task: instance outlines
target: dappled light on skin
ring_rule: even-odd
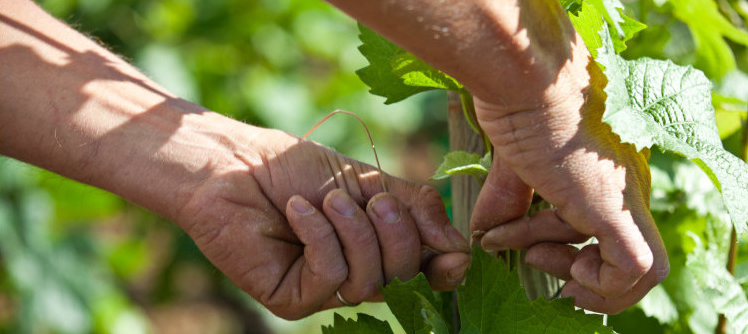
[[[239,135],[231,133],[231,128],[239,122],[221,123],[223,131],[211,131],[205,134],[211,136],[211,145],[206,145],[202,139],[197,140],[189,134],[209,119],[214,122],[217,115],[186,101],[178,99],[144,77],[128,73],[132,69],[129,65],[115,64],[97,52],[80,51],[73,49],[64,49],[65,44],[49,39],[46,43],[54,46],[48,47],[55,50],[52,54],[61,61],[43,59],[44,55],[29,48],[24,50],[15,46],[4,48],[0,57],[4,60],[10,59],[9,53],[19,50],[19,57],[40,64],[43,73],[54,73],[60,70],[73,76],[81,68],[76,68],[76,64],[85,64],[92,67],[82,69],[83,75],[79,76],[63,89],[69,90],[64,103],[68,103],[58,109],[63,116],[80,125],[81,130],[106,123],[107,129],[97,129],[83,139],[65,132],[62,126],[49,129],[54,147],[53,152],[63,152],[67,154],[85,153],[90,155],[83,157],[92,159],[102,157],[108,144],[119,138],[123,137],[143,135],[139,130],[144,123],[159,130],[165,135],[159,140],[142,145],[134,149],[122,146],[118,147],[117,154],[124,159],[110,159],[110,165],[104,178],[111,181],[140,174],[136,171],[128,170],[129,167],[137,168],[135,155],[146,153],[151,161],[158,161],[167,168],[177,172],[169,175],[181,180],[184,187],[163,197],[172,202],[187,202],[195,198],[195,194],[200,192],[189,184],[193,178],[201,179],[216,178],[215,191],[227,196],[219,196],[219,200],[234,199],[233,194],[226,194],[232,188],[236,188],[237,184],[233,182],[224,182],[232,178],[250,178],[253,167],[260,163],[261,159],[245,152],[237,152],[227,157],[224,153],[225,149],[241,151],[249,143],[255,143],[268,134],[243,133]],[[202,261],[203,270],[211,275],[212,296],[204,298],[211,300],[210,306],[172,303],[175,308],[180,308],[185,312],[178,312],[173,308],[165,310],[147,310],[152,325],[160,328],[162,323],[170,321],[181,321],[187,318],[190,310],[202,310],[206,318],[212,318],[213,300],[217,304],[216,309],[225,310],[216,312],[222,314],[232,314],[235,319],[253,319],[246,313],[251,313],[255,306],[247,308],[246,301],[236,302],[241,294],[237,291],[225,292],[226,282],[213,266],[207,263],[184,235],[170,230],[179,241],[173,244],[166,239],[158,245],[168,252],[174,252],[179,258],[175,262],[191,261],[191,257]],[[337,52],[333,52],[334,58],[328,63],[314,57],[312,64],[317,75],[314,79],[314,93],[327,99],[324,103],[331,104],[362,104],[371,109],[371,104],[380,101],[372,101],[364,94],[365,90],[359,82],[350,80],[356,78],[354,73],[337,74]],[[321,186],[329,180],[333,182],[324,186],[335,190],[334,179],[353,175],[361,179],[350,187],[361,187],[369,189],[362,194],[357,194],[357,200],[363,204],[367,203],[364,194],[369,197],[382,191],[381,180],[386,177],[371,166],[362,167],[355,162],[347,162],[343,168],[325,175],[327,179],[309,188],[314,195],[308,197],[315,197]],[[158,268],[149,276],[154,287],[144,292],[140,290],[132,292],[132,297],[128,294],[122,298],[137,298],[141,300],[150,300],[152,295],[158,294],[160,298],[165,298],[171,302],[178,294],[171,295],[171,290],[164,292],[162,286],[171,286],[168,282],[169,274],[158,270],[171,270],[167,264],[152,264]],[[117,189],[118,192],[131,192],[124,197],[135,198],[144,206],[159,211],[159,195],[148,196],[142,192],[162,192],[176,189],[156,179],[137,180],[148,184],[147,190]],[[287,225],[272,226],[265,220],[267,237],[275,237],[283,243],[299,245],[299,240],[291,235]],[[119,96],[126,84],[134,84],[131,88],[139,96],[148,100],[143,103],[129,103],[133,101],[123,101]],[[140,115],[129,121],[123,121],[123,114],[117,108],[119,102],[132,109],[143,109]],[[101,123],[95,123],[88,113],[96,109],[113,111],[112,117],[104,119]],[[420,188],[414,184],[404,187],[395,186],[402,181],[393,181],[393,193],[419,192]],[[194,231],[207,240],[220,240],[223,234],[221,229],[212,234],[206,229],[201,231]],[[180,151],[171,144],[177,144],[191,148],[193,152],[189,158],[176,157]],[[327,78],[330,72],[341,83],[322,86],[318,85],[320,76]],[[140,214],[127,213],[115,219],[124,223],[141,219]],[[173,212],[159,212],[162,216],[170,218],[188,216],[185,210],[177,210]],[[70,173],[62,170],[62,174],[71,174],[81,170],[89,160],[81,159],[80,165],[69,167]],[[225,222],[231,218],[232,214],[216,214],[212,223]],[[380,129],[384,125],[397,123],[401,116],[393,116],[382,122],[376,123]],[[94,94],[97,86],[110,88],[113,94]],[[206,215],[205,211],[210,209],[211,201],[202,201],[204,211],[196,211],[196,215]],[[321,106],[323,98],[316,98],[314,102],[317,106],[309,109],[330,109],[326,106]],[[212,254],[217,258],[235,256],[231,251]],[[83,181],[88,181],[102,175],[84,175],[76,178]],[[244,328],[259,328],[250,321],[240,320]],[[17,29],[5,26],[9,21],[3,16],[3,33]],[[229,168],[225,168],[223,159],[238,160]],[[218,100],[230,100],[225,96],[231,96],[231,92],[211,100],[214,104]],[[196,316],[191,318],[195,323],[203,321],[209,322],[212,320]],[[97,324],[101,321],[107,326],[114,324],[108,319],[96,318]],[[217,103],[225,109],[241,109],[234,105]],[[213,84],[211,80],[203,78],[211,88],[229,86]],[[36,33],[42,28],[34,26],[22,31]],[[398,134],[388,138],[388,142],[397,141],[404,134]],[[333,10],[325,7],[321,18],[327,17]],[[257,256],[266,258],[275,254],[258,252]],[[164,221],[154,216],[148,216],[152,223]],[[274,211],[275,203],[264,207],[269,212]],[[6,95],[10,91],[4,81],[2,90]],[[344,295],[349,298],[356,295],[350,291],[344,291]],[[256,116],[241,116],[242,119],[256,120]],[[337,164],[337,157],[323,162]],[[133,254],[117,249],[122,252],[121,258]],[[331,299],[330,307],[341,306]],[[419,252],[411,252],[417,260],[420,259]],[[140,258],[154,260],[148,253]],[[432,223],[437,220],[429,219],[418,222]],[[223,303],[233,303],[227,309],[222,307]],[[22,90],[26,93],[37,91],[29,88]],[[246,102],[232,100],[231,103],[246,104]],[[411,117],[409,112],[409,119],[415,119],[420,122],[421,117]],[[231,72],[232,76],[242,76],[242,73]],[[123,279],[129,288],[132,283],[127,279]],[[349,34],[355,42],[355,30]],[[59,181],[64,192],[66,182]],[[269,160],[274,160],[277,155],[268,155]],[[450,244],[450,241],[441,241],[440,245]],[[2,73],[10,75],[10,67]],[[112,16],[112,23],[121,18]],[[301,117],[297,122],[301,119],[312,119],[317,117]],[[348,134],[349,130],[344,129],[339,133]],[[386,112],[385,108],[375,108],[379,111]],[[3,139],[3,146],[7,147],[8,142]],[[125,53],[138,54],[128,49]],[[28,75],[34,71],[27,70],[24,75]],[[147,226],[148,231],[152,230],[154,226]],[[160,224],[157,226],[172,226],[168,224]],[[45,37],[32,38],[37,41]],[[283,74],[287,75],[289,71],[283,70]],[[161,172],[151,170],[155,175]],[[244,226],[250,219],[244,219]],[[184,228],[188,230],[189,224],[185,224]],[[299,138],[288,136],[295,141]],[[48,83],[44,79],[38,83]],[[97,184],[108,188],[107,184]],[[227,113],[235,110],[222,110]],[[439,224],[448,223],[446,219]],[[80,20],[86,20],[85,14]],[[351,50],[355,51],[355,47],[350,46]],[[274,113],[271,108],[267,113]],[[65,124],[64,119],[58,124]],[[94,314],[89,321],[94,321]],[[300,72],[304,69],[293,69]],[[213,71],[209,75],[217,75]],[[138,225],[138,229],[146,229]],[[356,127],[356,133],[361,131]],[[434,200],[441,205],[440,200]],[[64,48],[57,49],[57,45]],[[92,29],[90,26],[83,29]],[[9,123],[2,121],[3,125]],[[354,26],[346,21],[349,26]],[[210,61],[205,61],[206,66]],[[82,236],[87,234],[77,233]],[[303,124],[304,128],[309,124]],[[305,150],[310,148],[306,145]],[[118,245],[107,245],[113,247]]]

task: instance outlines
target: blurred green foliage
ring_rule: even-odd
[[[278,0],[155,1],[135,0],[50,0],[39,2],[48,12],[96,39],[137,66],[157,82],[182,97],[239,120],[302,135],[328,113],[336,109],[350,110],[362,117],[372,132],[384,170],[425,183],[446,147],[446,96],[430,93],[396,106],[384,106],[383,99],[370,95],[354,72],[366,63],[358,51],[357,23],[322,1]],[[105,192],[5,158],[0,158],[0,332],[36,333],[253,332],[304,332],[333,320],[327,312],[293,324],[274,317],[237,289],[209,264],[182,231],[158,217]],[[337,116],[318,128],[310,138],[367,163],[375,163],[369,142],[359,123],[354,119]],[[389,313],[382,305],[363,305],[358,311],[380,313]]]
[[[386,171],[425,183],[446,150],[446,100],[443,95],[423,93],[394,105],[383,105],[384,99],[370,95],[354,72],[367,64],[358,51],[356,23],[321,0],[163,0],[46,0],[39,3],[54,15],[99,40],[176,94],[242,121],[302,134],[331,110],[344,109],[358,113],[370,127]],[[235,288],[204,259],[188,237],[170,223],[112,195],[5,158],[0,158],[0,332],[19,333],[273,332],[300,333],[319,330],[319,324],[332,324],[332,313],[326,312],[293,324],[275,318]],[[630,40],[624,57],[666,58],[704,70],[715,85],[713,98],[723,143],[738,156],[742,150],[741,133],[748,110],[748,54],[745,23],[748,19],[748,0],[633,0],[626,3],[626,11],[649,27]],[[694,240],[715,245],[720,262],[725,258],[724,208],[713,204],[714,191],[697,169],[689,170],[678,158],[654,152],[652,208],[670,253],[674,273],[639,305],[609,320],[621,332],[711,333],[717,318],[714,307],[701,303],[698,283],[691,280],[686,263],[698,244]],[[334,118],[314,132],[312,138],[360,160],[374,163],[364,132],[354,119]],[[748,246],[741,240],[736,279],[748,288]],[[343,310],[344,317],[352,317],[356,311],[370,313],[396,324],[381,304]]]

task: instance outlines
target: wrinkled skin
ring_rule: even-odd
[[[469,263],[469,245],[450,224],[438,193],[433,189],[388,176],[384,176],[388,192],[384,192],[376,168],[353,160],[308,141],[304,141],[281,132],[268,130],[262,135],[276,144],[274,148],[261,152],[259,158],[237,156],[237,170],[248,170],[215,174],[194,191],[179,215],[185,229],[208,258],[235,283],[277,315],[287,319],[297,319],[324,309],[342,306],[334,295],[338,289],[348,302],[381,301],[377,284],[385,284],[396,277],[406,281],[423,270],[436,290],[452,290],[461,281]]]
[[[604,313],[617,313],[639,301],[650,289],[666,277],[669,269],[665,248],[649,211],[649,170],[647,166],[647,152],[637,152],[632,145],[622,143],[601,120],[604,107],[603,76],[560,8],[542,8],[530,1],[522,5],[533,8],[534,16],[520,16],[520,21],[531,21],[520,30],[532,41],[526,48],[506,51],[507,57],[517,66],[505,66],[506,75],[530,78],[521,85],[506,85],[494,95],[475,98],[476,116],[495,149],[492,169],[478,200],[471,228],[483,236],[480,244],[487,249],[529,249],[526,258],[530,265],[569,282],[563,289],[562,296],[574,296],[577,306]],[[541,211],[530,217],[523,217],[529,206],[533,189],[556,208]],[[578,250],[569,244],[582,242],[593,236],[600,242]],[[547,31],[563,31],[548,38]]]

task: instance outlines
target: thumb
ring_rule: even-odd
[[[506,163],[502,162],[498,155],[494,154],[492,166],[484,185],[481,190],[476,202],[470,225],[471,231],[480,231],[485,232],[505,222],[513,220],[520,217],[526,213],[531,203],[533,190],[513,172]]]

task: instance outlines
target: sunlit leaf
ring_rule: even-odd
[[[463,92],[464,88],[459,82],[442,72],[435,69],[420,59],[409,53],[402,53],[394,56],[391,59],[392,72],[396,75],[400,77],[405,84],[410,86],[439,89],[443,89],[456,92]]]
[[[359,46],[359,50],[364,57],[368,60],[369,65],[355,72],[362,81],[371,88],[370,91],[372,94],[382,96],[386,98],[385,104],[395,103],[415,94],[432,89],[431,87],[419,87],[406,84],[401,76],[396,75],[393,71],[392,62],[393,57],[407,53],[402,49],[363,25],[359,24],[360,33],[359,38],[363,44]]]
[[[689,67],[675,65],[671,62],[644,58],[636,60],[625,60],[616,54],[606,30],[601,31],[603,47],[598,50],[597,61],[603,66],[608,82],[605,91],[608,95],[603,121],[609,124],[623,142],[632,143],[639,149],[648,148],[656,145],[662,150],[675,152],[686,157],[696,164],[705,172],[720,191],[734,226],[741,233],[748,230],[748,164],[723,149],[715,122],[714,110],[711,104],[711,83],[701,72]]]
[[[589,314],[575,308],[571,299],[566,298],[549,301],[544,298],[538,298],[531,302],[527,298],[516,271],[510,271],[506,264],[476,247],[473,251],[473,259],[464,285],[458,287],[462,334],[485,333],[614,333],[611,329],[602,325],[602,316]]]
[[[462,175],[469,175],[474,176],[480,180],[485,180],[491,165],[490,154],[487,154],[482,157],[477,154],[463,151],[452,151],[445,155],[443,161],[437,169],[431,179],[436,180],[444,179],[451,176]]]

